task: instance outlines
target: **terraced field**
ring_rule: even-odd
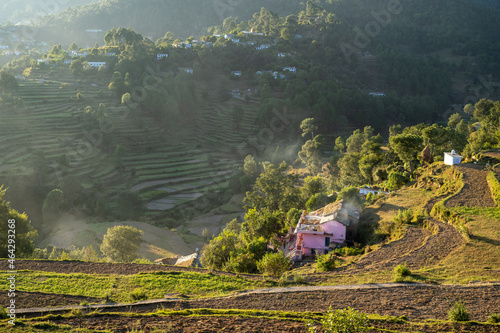
[[[19,77],[19,89],[17,94],[23,101],[23,106],[12,106],[1,113],[0,134],[0,180],[5,181],[14,175],[37,176],[43,184],[53,188],[60,187],[64,178],[69,175],[77,176],[84,188],[91,188],[97,184],[109,194],[116,190],[130,190],[139,194],[150,211],[163,211],[200,198],[207,191],[225,186],[244,157],[241,148],[255,134],[256,104],[234,99],[222,102],[215,91],[210,90],[210,98],[203,101],[199,99],[196,112],[200,117],[187,128],[177,129],[173,132],[162,129],[153,117],[138,116],[116,101],[109,93],[107,87],[110,77],[91,77],[76,79],[67,69],[49,71],[34,70],[29,78]],[[106,127],[87,131],[82,126],[82,115],[87,105],[97,109],[101,102],[105,105],[107,114]],[[238,127],[233,124],[231,109],[235,104],[240,105],[243,113]],[[126,152],[116,157],[114,153],[117,146],[122,146]],[[81,92],[81,98],[77,99],[77,92]]]

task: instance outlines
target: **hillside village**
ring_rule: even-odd
[[[289,2],[263,0],[253,12],[237,1],[231,9],[241,8],[241,17],[216,9],[220,1],[179,4],[169,0],[133,1],[124,6],[123,0],[103,0],[42,17],[30,31],[28,22],[0,25],[0,150],[0,229],[15,230],[15,251],[11,237],[1,239],[0,306],[0,331],[24,332],[50,329],[56,331],[183,331],[317,332],[340,322],[336,316],[346,315],[363,332],[494,332],[499,324],[500,220],[500,86],[497,82],[496,9],[485,1],[461,0],[414,3],[356,0]],[[150,26],[107,28],[120,12],[130,10],[130,23],[149,12]],[[179,23],[175,34],[163,28],[187,8],[198,25],[213,22],[194,31]],[[173,6],[160,23],[155,21],[155,7]],[[471,14],[471,27],[464,31],[459,7]],[[279,13],[263,6],[282,7]],[[15,283],[15,297],[8,294]],[[376,35],[369,27],[380,27]]]

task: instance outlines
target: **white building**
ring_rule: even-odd
[[[107,67],[106,62],[87,62],[89,66],[93,67],[91,68],[95,68],[99,69],[102,66]]]
[[[157,60],[160,60],[162,58],[167,58],[168,56],[168,54],[157,54]]]
[[[240,71],[232,71],[231,74],[232,75],[236,77],[240,77],[242,76],[242,72]]]
[[[444,155],[444,163],[447,165],[453,165],[460,164],[463,157],[463,156],[456,154],[455,150],[452,150],[451,153],[445,152]]]
[[[193,74],[193,72],[194,72],[192,68],[186,68],[183,67],[179,68],[179,71],[182,71],[180,70],[187,72],[185,73]]]
[[[296,69],[297,71],[296,67],[285,67],[284,66],[283,71],[289,71],[295,73],[296,73]]]

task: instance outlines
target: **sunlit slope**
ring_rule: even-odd
[[[165,210],[197,199],[209,190],[226,186],[244,157],[240,148],[258,133],[256,121],[258,106],[255,100],[245,101],[231,99],[223,101],[216,97],[197,101],[196,119],[182,126],[173,125],[168,129],[162,128],[154,118],[139,114],[118,103],[107,90],[108,77],[95,77],[78,80],[68,71],[64,70],[49,73],[39,70],[26,79],[19,79],[19,90],[13,94],[23,100],[21,105],[10,104],[0,115],[0,148],[3,152],[0,157],[0,179],[6,179],[14,175],[37,175],[41,182],[51,188],[60,188],[63,180],[69,175],[77,176],[84,188],[99,186],[110,193],[114,190],[130,190],[138,193],[150,210]],[[87,105],[97,109],[101,103],[105,105],[108,126],[100,129],[87,129],[82,124],[82,116]],[[236,104],[243,114],[237,126],[233,120],[233,109]],[[117,147],[122,147],[121,152],[117,154]]]

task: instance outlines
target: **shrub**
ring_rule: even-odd
[[[326,254],[318,255],[316,259],[317,267],[318,272],[330,271],[334,269],[335,269],[335,257],[334,252]]]
[[[327,333],[358,333],[367,331],[367,316],[364,314],[351,308],[334,310],[330,307],[326,315],[321,321],[322,332]],[[317,332],[316,326],[311,321],[307,323],[309,332],[313,333]]]
[[[496,177],[496,174],[492,171],[490,171],[487,176],[487,180],[491,193],[492,197],[494,201],[497,206],[500,206],[500,183]]]
[[[353,247],[341,247],[343,248],[338,248],[334,250],[335,253],[344,256],[354,256],[359,255],[364,253],[366,252],[362,249]]]
[[[291,263],[289,259],[281,252],[276,253],[269,253],[265,254],[261,260],[257,262],[257,268],[261,273],[275,277],[279,277],[290,268]]]
[[[4,307],[0,306],[0,319],[6,319],[8,316],[6,309]]]
[[[147,295],[146,295],[145,291],[142,290],[138,288],[136,289],[130,293],[130,297],[132,301],[146,300],[147,299]]]
[[[468,321],[469,319],[469,315],[464,303],[460,298],[459,301],[457,301],[453,304],[448,313],[448,316],[451,321]]]
[[[407,279],[406,278],[411,276],[412,274],[409,268],[407,268],[406,263],[403,265],[399,265],[394,268],[394,282],[403,282]]]
[[[492,324],[500,323],[500,314],[491,314],[488,319],[488,323],[494,323]]]
[[[386,182],[386,186],[385,187],[391,191],[396,190],[398,189],[409,181],[410,181],[409,176],[408,178],[406,174],[394,171],[390,172],[390,173]]]
[[[393,218],[393,221],[397,224],[401,224],[399,225],[406,224],[410,224],[413,218],[413,211],[410,209],[407,210],[399,210]]]

